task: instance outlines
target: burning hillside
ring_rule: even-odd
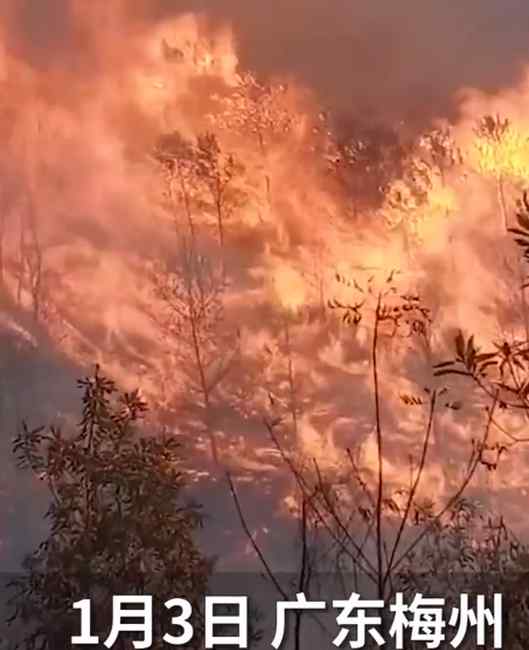
[[[85,370],[97,363],[127,391],[138,387],[150,406],[150,426],[186,439],[196,479],[218,480],[219,469],[266,486],[271,514],[287,513],[295,490],[282,462],[281,449],[316,460],[320,469],[337,478],[347,471],[350,449],[368,477],[376,475],[378,458],[373,380],[373,329],[383,304],[385,319],[378,333],[377,417],[386,423],[385,476],[391,486],[408,479],[410,454],[417,455],[427,416],[425,391],[444,390],[432,435],[432,454],[420,492],[440,499],[451,490],[485,421],[487,398],[471,380],[434,375],[433,364],[452,358],[459,328],[486,351],[497,343],[527,341],[529,322],[522,255],[507,228],[516,227],[517,204],[529,177],[528,81],[486,93],[462,83],[444,98],[451,110],[428,111],[423,123],[375,123],[359,112],[344,120],[344,97],[329,107],[319,84],[275,66],[263,77],[239,62],[236,42],[245,38],[224,21],[197,14],[128,15],[124,3],[70,2],[62,18],[70,27],[29,44],[17,40],[18,13],[6,9],[0,58],[1,105],[0,274],[4,320],[61,365]],[[523,445],[502,459],[501,475],[478,468],[473,487],[494,487],[492,500],[513,516],[522,505],[528,478]],[[490,454],[523,436],[526,409],[503,411],[483,450]],[[262,420],[279,426],[279,451]],[[46,408],[65,413],[70,405],[58,403]],[[54,57],[43,54],[56,38]]]

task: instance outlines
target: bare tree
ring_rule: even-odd
[[[314,572],[318,564],[317,535],[317,526],[312,519],[311,510],[307,503],[307,499],[304,494],[300,492],[299,510],[296,514],[299,522],[299,535],[295,540],[296,547],[299,548],[299,563],[290,581],[286,584],[274,569],[262,548],[251,531],[245,514],[232,476],[228,472],[227,479],[231,495],[234,502],[240,524],[266,576],[274,587],[278,597],[282,600],[287,601],[293,600],[297,594],[302,593],[309,599],[312,591],[316,586]],[[304,618],[302,610],[296,610],[293,615],[292,628],[293,650],[301,650],[303,646],[302,626]],[[318,624],[323,627],[320,620],[316,619]]]
[[[36,216],[33,201],[30,201],[28,219],[28,237],[24,242],[24,255],[27,272],[27,279],[32,302],[32,307],[34,318],[37,321],[40,315],[42,307],[44,289],[43,284],[44,269],[42,248],[40,243],[37,229]]]
[[[162,164],[167,188],[167,197],[177,230],[180,230],[180,213],[184,215],[190,237],[195,240],[198,236],[198,219],[207,211],[212,211],[215,217],[220,248],[224,246],[225,232],[225,223],[240,204],[243,194],[236,186],[238,178],[243,174],[243,168],[234,155],[223,151],[216,136],[210,132],[198,136],[196,142],[184,140],[177,132],[163,136],[160,140],[154,152],[155,158]]]
[[[421,515],[426,507],[422,487],[431,461],[433,427],[439,408],[460,409],[459,403],[450,399],[446,387],[424,388],[421,393],[401,395],[401,399],[410,409],[421,409],[424,413],[424,427],[421,440],[415,441],[409,457],[409,480],[407,484],[393,484],[386,475],[386,447],[389,437],[382,409],[381,365],[382,339],[390,341],[396,337],[424,337],[430,321],[429,311],[417,295],[397,292],[392,273],[378,290],[370,281],[365,288],[340,276],[340,281],[359,295],[358,301],[347,302],[336,300],[330,302],[331,309],[340,314],[343,322],[355,327],[371,316],[370,355],[374,413],[374,435],[376,454],[376,467],[374,473],[367,467],[362,466],[361,457],[352,449],[344,450],[344,464],[338,472],[325,472],[316,458],[298,458],[287,449],[282,441],[282,417],[267,418],[266,425],[270,436],[304,496],[312,517],[326,533],[328,545],[333,548],[337,566],[372,585],[378,598],[386,599],[394,593],[398,573],[429,535],[461,501],[478,470],[488,466],[489,438],[499,401],[497,392],[492,394],[488,404],[484,406],[483,433],[470,442],[466,461],[461,464],[464,469],[458,479],[454,478],[447,494],[441,495],[438,503],[430,502],[428,518]]]
[[[287,89],[285,85],[272,85],[268,86],[260,84],[252,74],[248,73],[239,77],[238,83],[230,95],[223,100],[224,110],[214,118],[217,126],[252,136],[256,138],[261,157],[265,166],[265,182],[267,201],[271,204],[271,178],[267,168],[267,157],[269,145],[292,130],[295,120],[285,101]]]
[[[154,152],[154,157],[163,167],[167,192],[167,198],[169,202],[169,209],[172,214],[175,226],[179,231],[181,215],[183,214],[188,229],[189,235],[193,240],[196,236],[196,228],[195,201],[198,191],[197,169],[193,144],[184,139],[177,131],[161,137]]]
[[[44,268],[43,253],[39,237],[33,198],[28,196],[26,209],[21,209],[19,219],[17,256],[14,266],[14,273],[16,280],[16,300],[18,304],[22,304],[23,293],[27,291],[31,304],[31,308],[35,321],[39,321],[44,299]]]
[[[241,174],[243,170],[242,166],[237,161],[233,154],[227,154],[222,151],[218,140],[214,134],[207,133],[198,137],[196,151],[196,167],[198,179],[204,184],[207,196],[213,208],[216,217],[219,242],[220,246],[224,248],[225,230],[225,222],[233,213],[240,201],[240,195],[234,186],[237,179]]]
[[[238,338],[225,328],[224,317],[223,294],[227,286],[223,269],[197,250],[196,241],[184,238],[179,241],[177,253],[172,262],[157,265],[154,276],[156,294],[162,302],[162,314],[156,318],[168,346],[168,351],[179,363],[185,374],[187,387],[200,396],[205,429],[210,440],[212,456],[216,464],[220,462],[219,450],[213,429],[212,414],[214,393],[229,371],[238,351]]]
[[[298,424],[301,413],[300,407],[299,382],[295,366],[295,354],[293,348],[291,314],[285,313],[281,319],[282,330],[274,344],[264,346],[264,387],[267,391],[269,403],[273,406],[275,412],[280,413],[285,427],[288,419],[288,427],[296,441],[299,433]]]

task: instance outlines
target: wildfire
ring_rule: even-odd
[[[230,28],[214,29],[191,14],[147,29],[117,10],[108,27],[96,36],[94,15],[102,3],[87,11],[77,3],[77,18],[94,53],[93,64],[71,70],[63,61],[47,76],[11,52],[0,51],[0,80],[3,86],[0,125],[3,137],[0,237],[0,272],[6,304],[32,322],[32,338],[47,332],[60,352],[82,366],[99,360],[127,388],[141,385],[152,408],[175,431],[198,430],[204,439],[204,413],[216,418],[217,444],[233,451],[226,462],[235,467],[254,467],[271,447],[259,418],[264,375],[270,359],[263,350],[274,342],[285,347],[285,318],[290,319],[288,349],[269,391],[275,406],[282,404],[286,433],[297,427],[299,446],[328,468],[339,467],[344,448],[362,444],[367,466],[375,467],[370,353],[374,287],[398,269],[398,295],[418,289],[434,311],[438,328],[427,344],[446,351],[453,327],[463,326],[487,342],[499,332],[521,328],[512,273],[497,254],[497,231],[492,228],[500,209],[514,210],[516,195],[529,176],[529,133],[523,120],[476,125],[490,106],[474,95],[462,102],[462,118],[452,129],[463,150],[459,161],[443,143],[442,155],[403,153],[408,175],[391,168],[389,181],[383,163],[362,158],[366,148],[355,151],[345,183],[342,158],[329,172],[329,158],[317,154],[337,147],[331,128],[316,129],[320,109],[303,89],[271,80],[268,86],[240,68]],[[396,439],[411,442],[422,421],[405,431],[398,418],[408,421],[407,409],[395,398],[404,375],[411,374],[420,390],[430,378],[410,350],[410,341],[383,336],[384,350],[402,346],[396,360],[382,363],[382,388],[388,392],[386,415]],[[439,464],[427,478],[427,491],[441,490],[450,477],[440,477],[443,458],[473,433],[454,417],[445,423],[445,444],[438,442]],[[372,177],[374,164],[380,164],[386,198],[360,210],[352,206],[346,183]],[[366,313],[356,332],[327,308],[332,298]],[[407,455],[396,451],[387,466],[391,477],[407,475]],[[152,155],[161,134],[180,134],[179,148]],[[487,185],[487,177],[502,178],[505,206],[497,206],[497,187]],[[497,100],[501,108],[529,95],[526,88]],[[521,462],[511,473],[513,485],[522,485],[528,477]],[[127,42],[120,40],[110,26],[125,23]],[[192,260],[187,244],[196,243]],[[337,287],[336,276],[347,278]]]

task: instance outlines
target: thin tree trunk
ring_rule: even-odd
[[[377,565],[377,576],[378,598],[383,600],[384,596],[384,583],[383,576],[384,572],[383,563],[382,517],[383,497],[383,442],[381,425],[380,402],[377,353],[381,299],[380,293],[376,305],[374,329],[372,344],[372,365],[375,406],[375,419],[377,452],[378,474],[377,496],[376,503],[376,543]]]
[[[305,495],[301,492],[301,563],[297,588],[297,593],[304,593],[306,586],[308,563],[307,527],[307,512]],[[294,636],[294,650],[301,650],[301,638],[302,616],[302,612],[298,610],[295,615]]]
[[[19,232],[18,261],[16,297],[17,305],[21,304],[23,285],[24,281],[26,256],[25,255],[25,221],[23,215],[20,215]]]
[[[219,244],[222,250],[224,247],[224,231],[223,218],[222,201],[219,199],[216,200],[217,223],[219,240]]]
[[[529,309],[527,301],[526,288],[524,285],[525,281],[522,263],[522,260],[518,258],[517,268],[518,272],[518,277],[520,289],[520,297],[524,327],[525,331],[525,337],[526,341],[529,341]]]
[[[508,215],[505,196],[503,176],[499,175],[497,181],[497,187],[498,203],[500,208],[500,212],[503,224],[504,230],[507,231],[508,227]]]
[[[181,162],[177,159],[176,163],[178,178],[184,206],[186,216],[191,237],[194,241],[195,237],[195,228],[191,208],[188,191],[181,166]]]
[[[196,365],[199,375],[199,382],[203,400],[205,428],[210,441],[212,457],[216,466],[219,467],[220,463],[218,448],[214,434],[211,427],[211,410],[210,393],[201,352],[197,329],[196,317],[193,313],[190,318],[190,323],[192,338],[193,351]]]
[[[270,210],[271,208],[272,201],[271,194],[271,179],[267,171],[265,171],[265,186],[267,203]],[[258,131],[258,136],[259,146],[261,154],[265,168],[267,167],[266,153],[263,134],[259,128]]]
[[[5,280],[5,267],[4,252],[6,229],[6,216],[5,207],[4,205],[0,217],[0,286],[4,286]]]
[[[294,433],[297,441],[298,433],[298,415],[296,394],[295,375],[291,346],[289,322],[288,324],[288,316],[285,320],[285,334],[287,354],[289,394],[289,404],[293,425]]]

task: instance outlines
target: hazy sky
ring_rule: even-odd
[[[136,0],[126,4],[146,21],[190,10],[204,11],[216,22],[222,20],[234,24],[243,63],[264,73],[292,74],[316,89],[325,104],[338,105],[347,111],[387,114],[401,119],[420,118],[449,114],[457,105],[454,96],[461,87],[470,86],[490,91],[515,83],[528,54],[529,3],[524,0],[292,0],[261,2],[245,0]],[[11,43],[40,65],[50,60],[62,60],[68,65],[90,65],[94,53],[83,40],[73,20],[70,0],[14,0],[3,12],[9,12]]]
[[[396,114],[400,117],[428,117],[439,112],[444,113],[454,106],[451,99],[457,90],[468,85],[492,90],[515,81],[528,55],[529,3],[519,0],[345,0],[285,0],[261,3],[244,0],[220,0],[213,2],[200,1],[204,8],[215,6],[217,15],[223,15],[235,23],[245,61],[265,72],[286,72],[298,75],[319,91],[324,101],[337,102],[346,110]],[[188,6],[196,6],[196,2],[189,1]]]

